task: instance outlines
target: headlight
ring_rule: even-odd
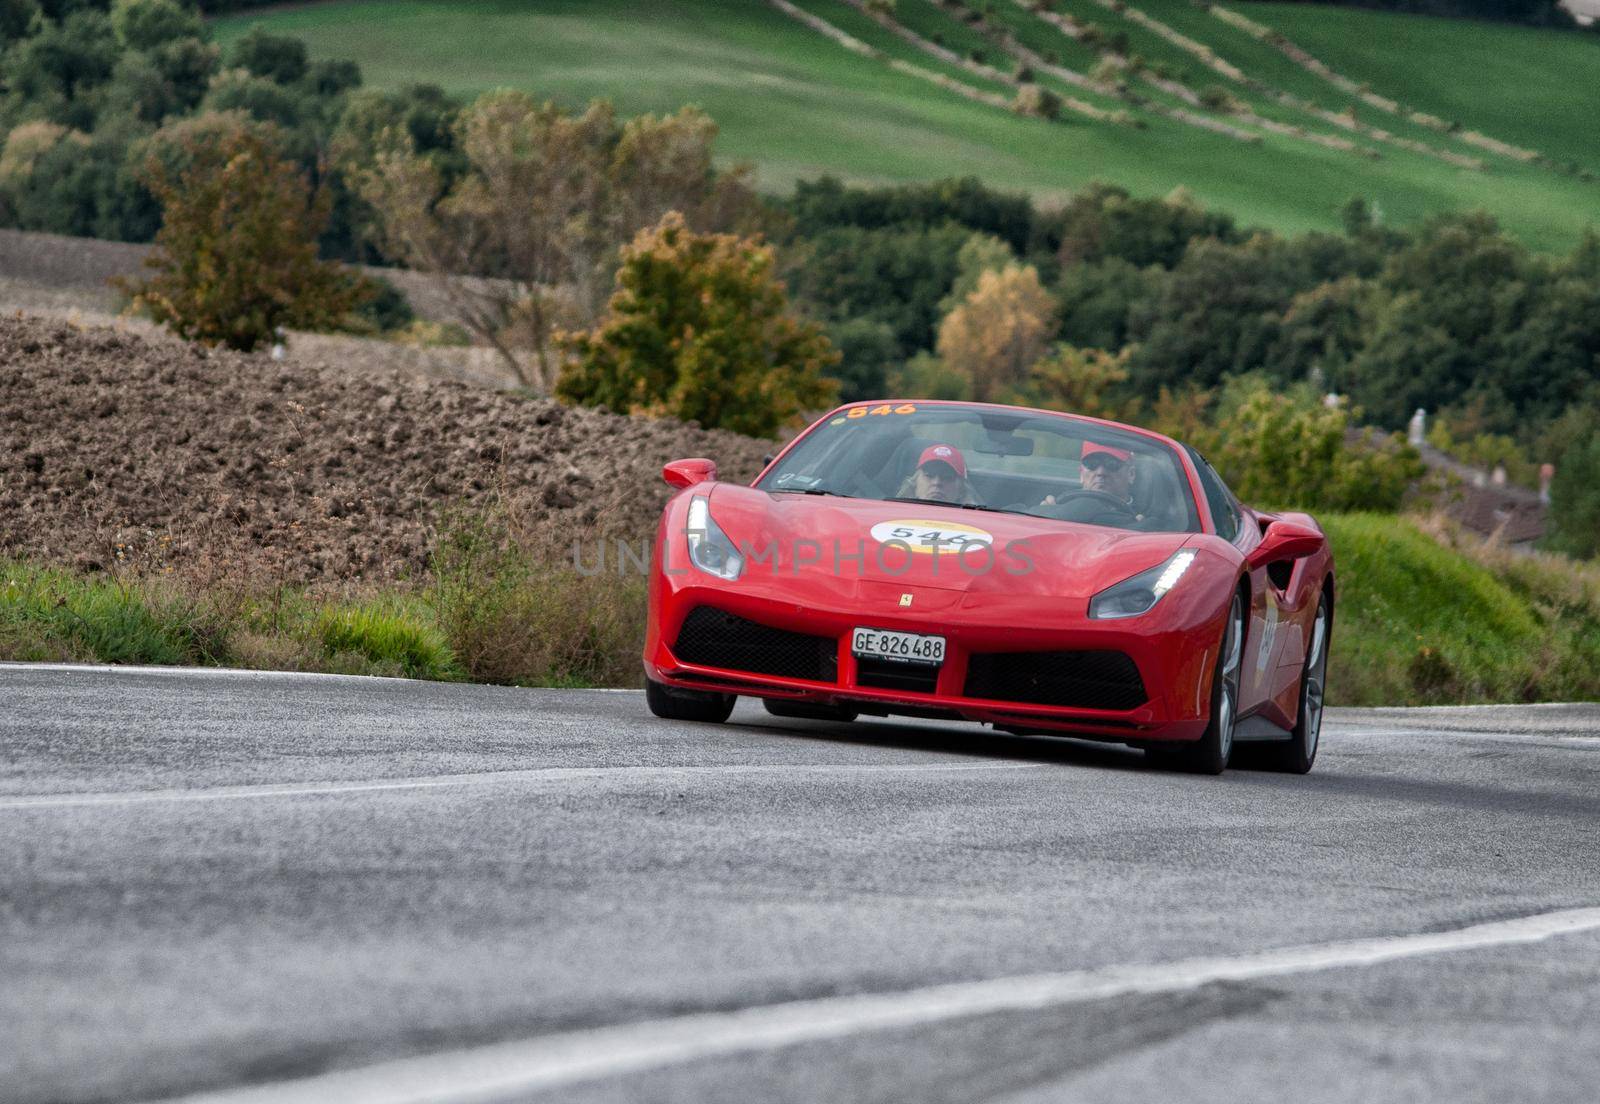
[[[1175,586],[1195,558],[1195,552],[1191,550],[1180,550],[1165,562],[1113,586],[1095,596],[1090,602],[1089,613],[1090,618],[1108,619],[1131,617],[1146,613],[1170,590]]]
[[[742,572],[744,560],[734,544],[709,515],[708,496],[698,495],[692,499],[689,508],[685,533],[691,561],[697,568],[727,580],[736,580]]]

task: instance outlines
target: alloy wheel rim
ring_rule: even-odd
[[[1219,705],[1219,740],[1224,760],[1231,751],[1242,648],[1241,610],[1236,596],[1231,607],[1229,625],[1224,646],[1222,699]]]
[[[1324,693],[1327,656],[1326,651],[1327,623],[1325,603],[1320,603],[1313,627],[1311,648],[1304,681],[1305,741],[1308,756],[1315,751],[1320,734],[1320,728],[1324,707]]]

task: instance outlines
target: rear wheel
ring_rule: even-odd
[[[1322,594],[1312,626],[1311,638],[1302,672],[1298,717],[1289,741],[1262,745],[1259,749],[1261,766],[1267,769],[1302,774],[1309,772],[1316,758],[1324,709],[1325,687],[1331,620],[1326,594]]]
[[[646,677],[646,699],[651,712],[659,718],[714,723],[723,723],[729,718],[737,695],[670,688]]]
[[[774,699],[764,699],[763,704],[769,714],[779,717],[825,721],[851,722],[857,719],[859,713],[854,709],[842,706]]]
[[[1192,744],[1152,748],[1156,759],[1164,764],[1197,773],[1218,775],[1226,768],[1233,749],[1233,737],[1238,704],[1244,627],[1242,599],[1236,591],[1230,607],[1213,679],[1210,722],[1203,736]]]

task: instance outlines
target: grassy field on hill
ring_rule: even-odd
[[[1600,35],[1296,3],[1247,3],[1235,5],[1248,16],[1277,29],[1332,68],[1387,94],[1449,118],[1458,119],[1506,141],[1522,143],[1556,158],[1600,171]],[[1160,0],[1164,4],[1187,6],[1186,0]],[[1421,58],[1438,58],[1437,63],[1422,63]]]
[[[386,88],[427,80],[466,95],[501,86],[520,87],[573,105],[603,95],[631,114],[699,104],[721,124],[721,155],[755,163],[762,185],[775,189],[827,172],[865,183],[976,174],[992,185],[1058,198],[1096,179],[1118,183],[1139,194],[1163,194],[1179,186],[1248,222],[1287,231],[1334,227],[1337,206],[1357,193],[1375,199],[1389,220],[1404,224],[1445,209],[1485,207],[1536,248],[1569,247],[1586,223],[1600,217],[1600,184],[1491,156],[1486,171],[1464,170],[1427,155],[1387,145],[1377,161],[1277,133],[1252,146],[1144,111],[1144,130],[1067,113],[1057,122],[1022,117],[967,99],[842,47],[759,0],[664,0],[647,6],[620,0],[352,0],[254,11],[215,21],[216,37],[226,46],[254,24],[307,40],[315,58],[349,57],[360,62],[369,87]],[[1600,137],[1582,125],[1583,87],[1600,87],[1600,38],[1290,5],[1250,4],[1251,17],[1268,23],[1385,94],[1566,161],[1600,169]],[[1250,75],[1328,110],[1344,110],[1348,97],[1265,45],[1180,0],[1157,0],[1140,8],[1215,49]],[[800,5],[895,59],[1007,95],[1011,89],[932,58],[838,0],[801,0]],[[1067,0],[1061,11],[1127,36],[1131,51],[1175,69],[1196,89],[1222,82],[1181,49],[1092,0]],[[998,4],[994,19],[1034,49],[1056,48],[1063,63],[1083,67],[1085,48],[1010,2]],[[975,32],[925,0],[906,0],[903,22],[964,52],[982,45]],[[1258,116],[1337,136],[1343,131],[1237,87]],[[1457,140],[1373,111],[1359,117],[1403,137],[1462,152]],[[1139,92],[1171,108],[1182,101],[1141,85]],[[1493,60],[1494,82],[1476,79],[1484,69],[1461,58]],[[1007,73],[1010,63],[990,39],[985,53]],[[1117,106],[1094,92],[1075,91],[1096,106]],[[1074,90],[1041,76],[1060,93]]]

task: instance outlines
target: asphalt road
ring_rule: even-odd
[[[1160,773],[1129,751],[928,723],[814,724],[776,720],[744,702],[726,727],[654,721],[638,693],[521,690],[321,677],[0,667],[0,1101],[206,1099],[766,1102],[1343,1101],[1593,1101],[1600,1096],[1600,911],[1600,876],[1600,706],[1330,712],[1318,769],[1307,778],[1233,771],[1217,779]]]

